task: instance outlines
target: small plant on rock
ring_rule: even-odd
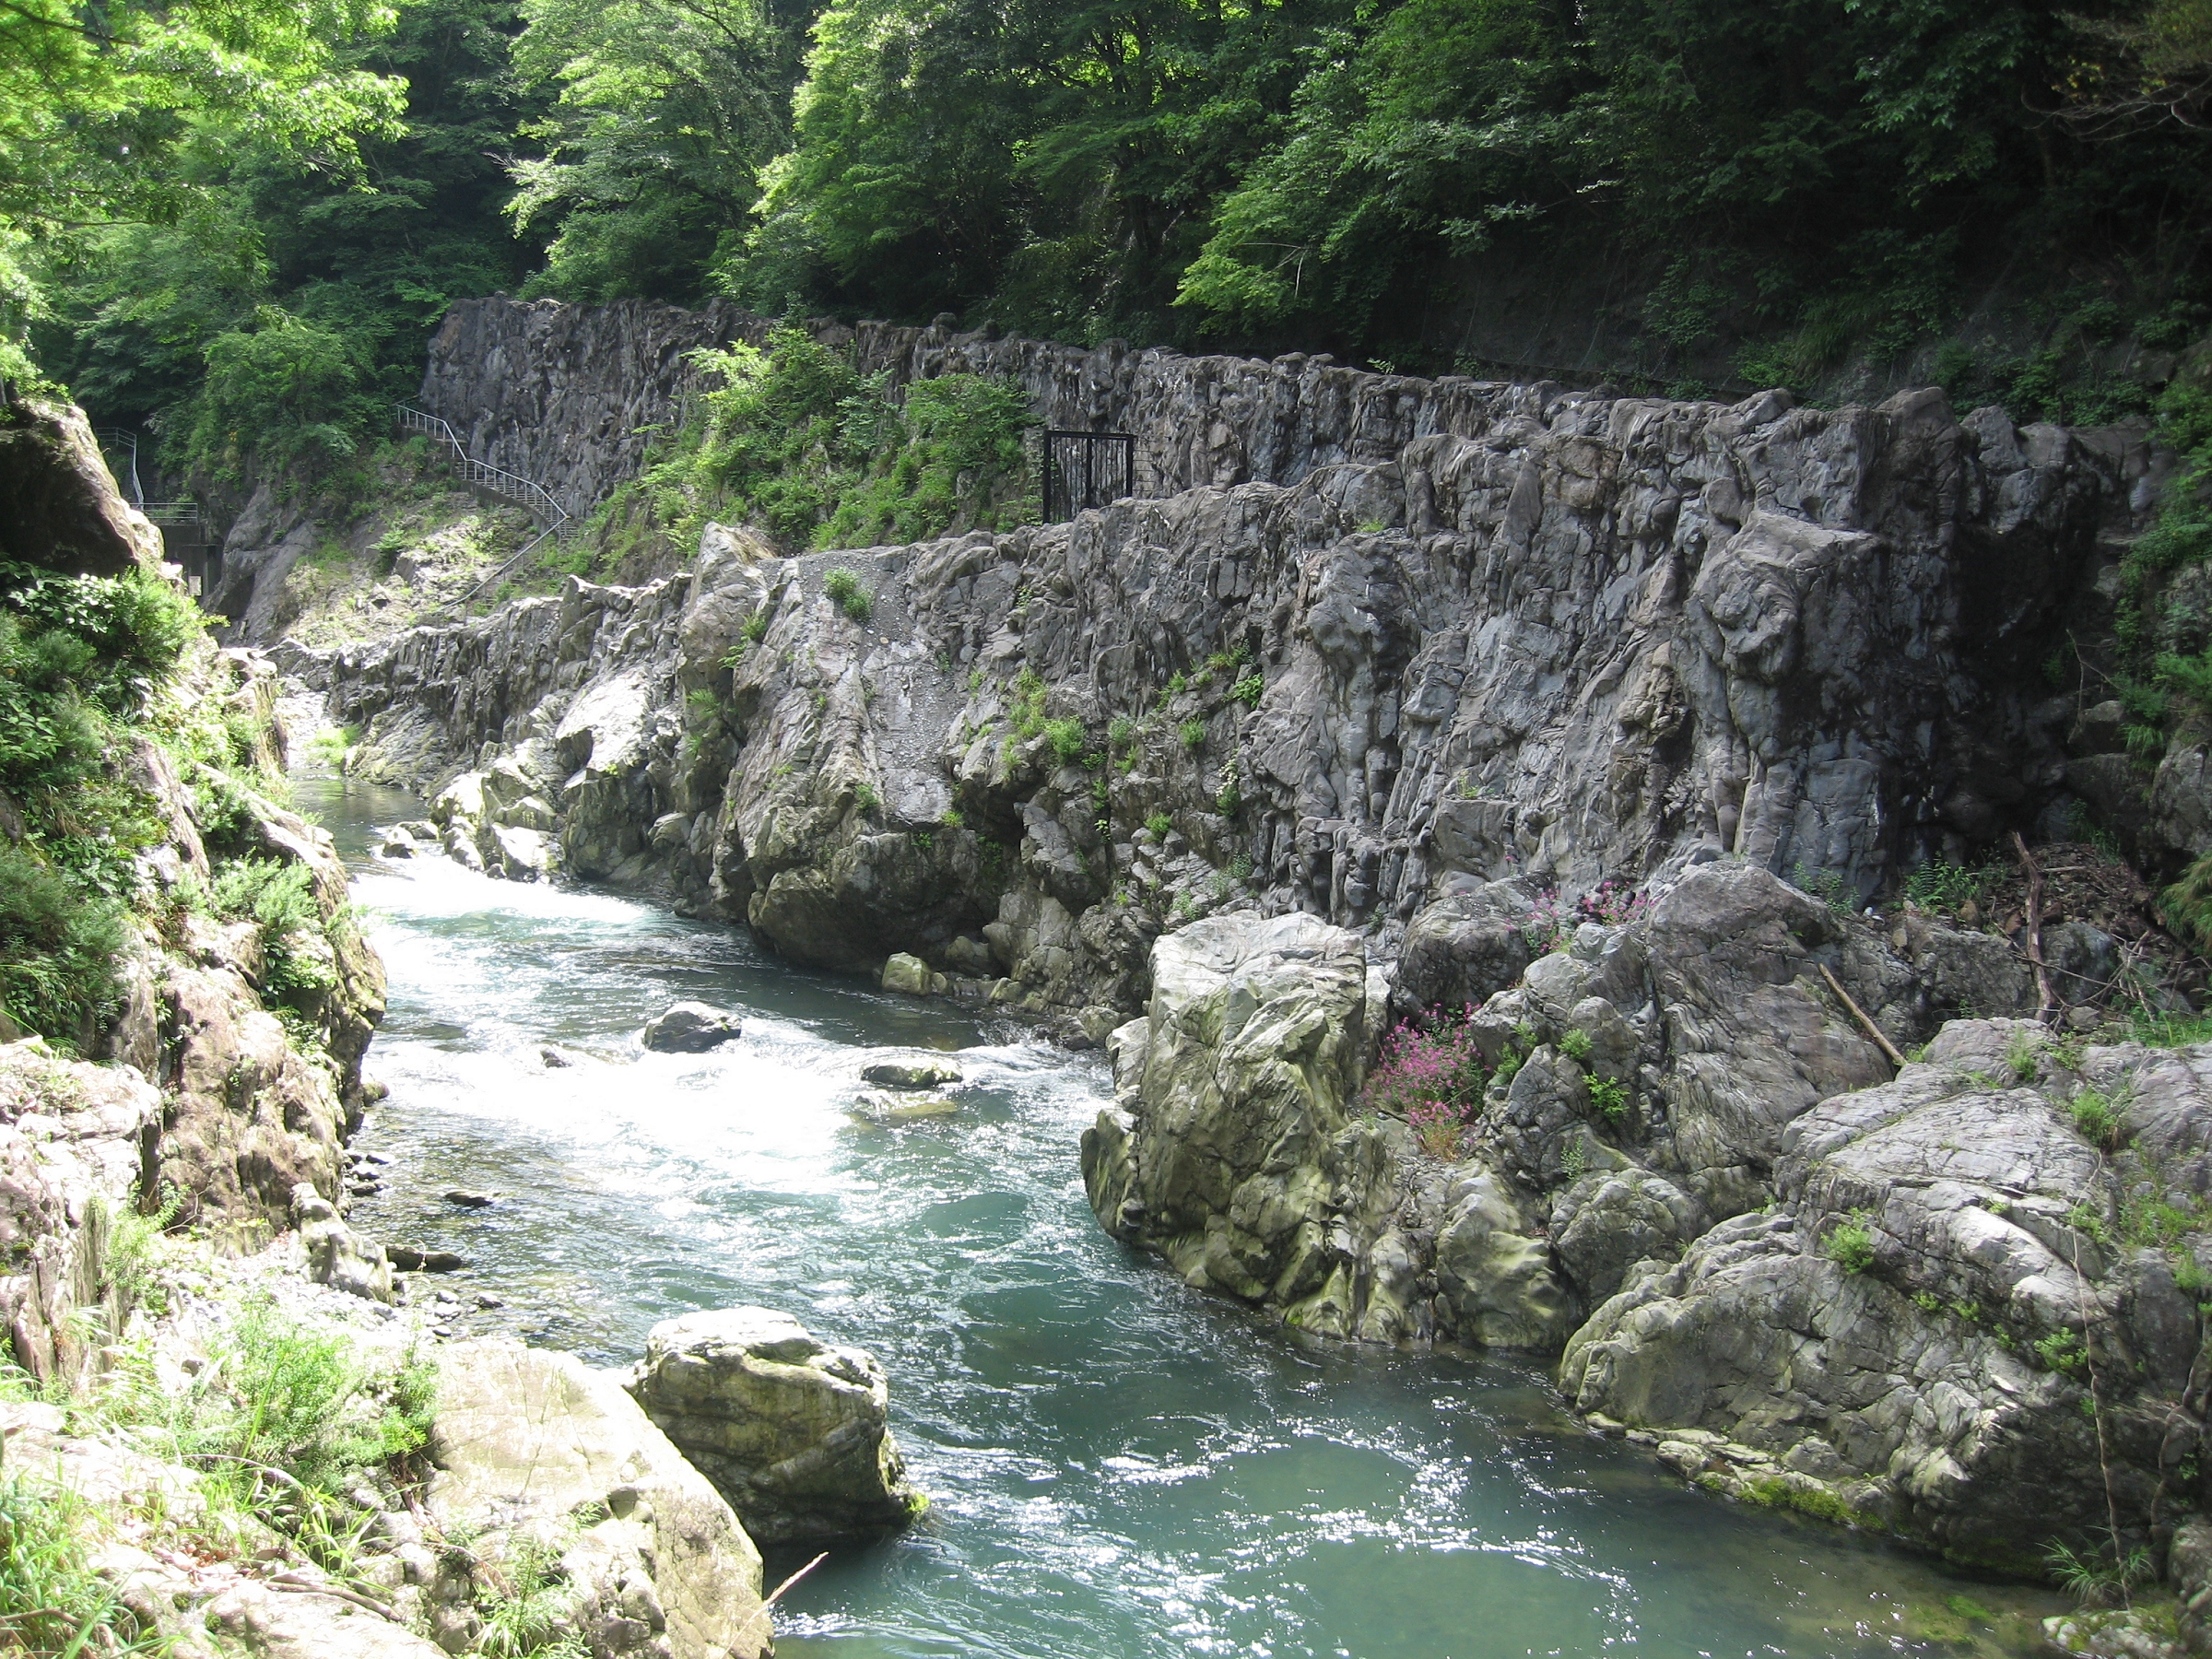
[[[2085,1606],[2103,1606],[2124,1601],[2130,1590],[2154,1577],[2150,1552],[2141,1546],[2122,1553],[2115,1546],[2107,1551],[2077,1552],[2063,1543],[2053,1543],[2045,1553],[2053,1579]]]
[[[1641,919],[1649,912],[1652,902],[1647,894],[1626,882],[1607,877],[1595,888],[1581,897],[1576,902],[1575,918],[1576,923],[1592,923],[1606,926],[1622,926]]]
[[[1593,1051],[1592,1041],[1587,1032],[1578,1029],[1567,1030],[1559,1039],[1559,1046],[1561,1053],[1579,1065],[1587,1065]]]
[[[1877,1253],[1872,1231],[1862,1212],[1853,1212],[1853,1216],[1832,1228],[1823,1244],[1823,1253],[1847,1272],[1856,1275],[1867,1273],[1874,1265]]]
[[[1206,733],[1206,723],[1201,719],[1194,718],[1183,722],[1179,728],[1179,737],[1185,747],[1194,749],[1200,747],[1205,743]]]
[[[1172,821],[1169,814],[1156,811],[1146,818],[1145,827],[1156,840],[1164,841],[1172,829]]]
[[[2088,1370],[2088,1357],[2079,1335],[2061,1328],[2038,1340],[2032,1345],[2035,1357],[2046,1369],[2065,1376],[2073,1377]]]
[[[1255,709],[1264,693],[1265,686],[1263,677],[1256,672],[1238,679],[1231,687],[1229,694],[1231,699],[1241,703],[1248,710]]]
[[[1055,754],[1062,762],[1073,764],[1083,759],[1087,739],[1082,723],[1070,717],[1045,722],[1044,731],[1051,743]]]
[[[824,591],[835,605],[854,623],[865,623],[872,614],[872,597],[852,571],[839,569],[830,572],[824,579]]]
[[[2038,1073],[2042,1045],[2025,1030],[2016,1030],[2008,1042],[2006,1054],[2006,1062],[2015,1079],[2023,1083],[2032,1081]]]
[[[2116,1150],[2124,1135],[2125,1101],[2092,1087],[2085,1086],[2076,1093],[2066,1106],[2074,1125],[2085,1139],[2105,1151]]]
[[[1594,1076],[1589,1082],[1589,1093],[1593,1108],[1609,1124],[1617,1125],[1626,1121],[1630,1110],[1627,1086],[1619,1079]]]

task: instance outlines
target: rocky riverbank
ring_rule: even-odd
[[[36,1036],[0,1012],[0,1300],[13,1364],[0,1369],[1,1500],[9,1633],[29,1651],[418,1659],[421,1654],[571,1653],[699,1659],[766,1653],[773,1643],[759,1553],[724,1493],[742,1493],[780,1539],[894,1531],[922,1509],[885,1426],[886,1379],[865,1353],[824,1347],[786,1318],[756,1308],[727,1312],[706,1350],[674,1322],[636,1372],[604,1371],[510,1341],[449,1343],[448,1303],[408,1271],[440,1265],[360,1236],[344,1216],[359,1182],[345,1144],[377,1092],[360,1065],[384,1006],[383,968],[359,931],[332,837],[285,806],[288,740],[267,661],[207,644],[158,561],[159,536],[118,499],[77,411],[9,405],[0,480],[18,502],[0,639],[9,657],[11,761],[41,794],[0,797],[0,853],[11,857],[0,942],[9,1008],[47,1022]],[[69,896],[38,837],[53,822],[129,897],[90,934],[68,931]],[[57,752],[57,730],[88,752],[71,807],[36,762]],[[121,690],[81,680],[96,661],[134,651],[157,668]],[[715,1449],[712,1479],[689,1464],[655,1420]],[[100,697],[104,752],[76,736]]]
[[[288,663],[361,731],[349,766],[437,790],[434,836],[453,856],[520,877],[568,870],[746,924],[791,958],[1055,1021],[1070,1041],[1111,1043],[1118,1105],[1084,1139],[1085,1177],[1101,1221],[1194,1283],[1325,1335],[1383,1342],[1439,1338],[1563,1354],[1562,1385],[1591,1421],[1649,1439],[1690,1477],[1731,1494],[1912,1535],[1961,1560],[2040,1572],[2054,1542],[2124,1579],[2133,1549],[2181,1571],[2203,1494],[2195,1438],[2211,1124],[2191,1061],[2128,1040],[2114,1006],[2185,1008],[2186,959],[2105,846],[2049,853],[2095,819],[2120,728],[2083,696],[2053,694],[2032,670],[2070,616],[2100,606],[2157,462],[2127,436],[1958,418],[1933,392],[1873,409],[1725,407],[1148,355],[1128,375],[1111,354],[916,335],[901,372],[995,364],[1088,392],[1097,423],[1128,424],[1155,497],[1083,514],[1069,524],[795,559],[712,526],[687,574],[636,590],[573,582],[558,597]],[[1926,864],[1998,902],[1969,854],[2017,826],[2057,871],[2095,865],[2125,912],[2044,925],[2039,898],[1985,918],[1962,890],[1900,902],[1906,871]],[[1441,1126],[1370,1083],[1388,1033],[1412,1018],[1462,1031],[1482,1077]],[[2167,869],[2194,852],[2182,815],[2115,822],[2123,849]],[[1211,472],[1185,441],[1202,403],[1234,441]]]

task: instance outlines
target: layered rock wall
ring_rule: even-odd
[[[1958,421],[1934,392],[1834,413],[1793,408],[1777,394],[1732,409],[1521,387],[1406,384],[1354,375],[1344,411],[1269,451],[1299,482],[1206,485],[1045,525],[906,547],[779,559],[746,535],[713,528],[688,579],[633,592],[582,584],[456,628],[414,630],[312,665],[384,773],[433,789],[508,750],[517,773],[502,787],[585,874],[665,886],[687,909],[748,922],[797,960],[863,969],[899,950],[1038,1010],[1141,1006],[1151,938],[1176,922],[1222,907],[1307,912],[1371,933],[1391,960],[1424,906],[1471,882],[1516,874],[1578,891],[1610,875],[1637,882],[1700,848],[1870,896],[1898,866],[2067,809],[2065,737],[2076,707],[2029,672],[2100,562],[2098,529],[2124,508],[2131,457],[2099,435],[2014,427],[1994,409]],[[1320,394],[1277,364],[1243,367],[1288,407]],[[824,587],[834,570],[856,576],[872,606],[856,623]],[[1462,431],[1413,435],[1448,406]],[[1320,461],[1323,451],[1387,450],[1390,459]]]

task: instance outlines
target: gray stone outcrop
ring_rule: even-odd
[[[924,1508],[924,1500],[906,1482],[902,1460],[887,1425],[888,1383],[881,1367],[864,1350],[824,1344],[788,1315],[758,1306],[689,1313],[654,1325],[630,1386],[649,1417],[729,1500],[751,1535],[764,1543],[869,1537],[902,1529]]]
[[[1300,909],[1371,935],[1382,959],[1408,959],[1407,996],[1478,999],[1519,969],[1512,913],[1459,913],[1483,884],[1520,877],[1571,893],[1721,853],[1868,895],[1902,862],[1967,844],[2060,798],[2073,711],[2026,694],[1994,641],[2055,626],[2094,564],[2094,535],[2125,469],[2092,435],[2013,428],[1994,409],[1957,419],[1934,392],[1834,413],[1794,408],[1778,394],[1732,407],[1471,382],[1400,382],[1335,369],[1185,359],[1176,394],[1100,393],[1105,418],[1135,421],[1157,449],[1195,419],[1192,375],[1253,387],[1212,413],[1250,453],[1209,471],[1184,451],[1147,498],[1053,524],[891,549],[780,559],[751,536],[711,527],[690,575],[632,591],[581,583],[473,622],[345,649],[322,664],[337,719],[366,728],[361,767],[429,788],[512,766],[512,791],[448,841],[490,868],[512,861],[481,832],[492,821],[531,830],[571,872],[667,892],[684,910],[747,922],[794,960],[874,971],[896,952],[921,959],[944,994],[1065,1015],[1100,1031],[1142,1003],[1151,940],[1192,914]],[[823,590],[831,569],[855,571],[874,603],[857,624]],[[949,349],[902,361],[969,363]]]
[[[668,1659],[752,1659],[772,1646],[758,1550],[724,1500],[628,1395],[616,1373],[594,1371],[574,1358],[498,1339],[447,1349],[429,1455],[436,1467],[429,1490],[429,1512],[445,1531],[474,1537],[473,1550],[494,1564],[524,1538],[556,1549],[573,1600],[564,1618],[596,1654],[666,1655]],[[449,1634],[466,1644],[474,1585],[456,1582],[441,1596]]]

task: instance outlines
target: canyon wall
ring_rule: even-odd
[[[1510,385],[1405,381],[1306,364],[1243,364],[862,328],[856,348],[916,373],[960,361],[1022,369],[1147,433],[1153,466],[1221,477],[1051,524],[899,548],[782,558],[746,534],[715,527],[688,576],[636,592],[580,583],[478,620],[348,647],[315,669],[368,746],[361,763],[431,790],[512,750],[501,794],[582,874],[661,886],[688,910],[749,923],[795,960],[865,969],[901,950],[1041,1012],[1140,1006],[1152,937],[1211,909],[1301,910],[1371,933],[1388,961],[1422,908],[1465,884],[1516,875],[1578,892],[1610,876],[1638,884],[1696,853],[1724,853],[1867,898],[1900,866],[2068,814],[2082,704],[2038,671],[2112,558],[2150,457],[2124,434],[2016,427],[1993,408],[1958,419],[1934,391],[1831,413],[1770,394],[1732,408]],[[460,307],[441,341],[496,315],[546,328],[544,307]],[[856,621],[825,586],[841,570],[870,597]]]

